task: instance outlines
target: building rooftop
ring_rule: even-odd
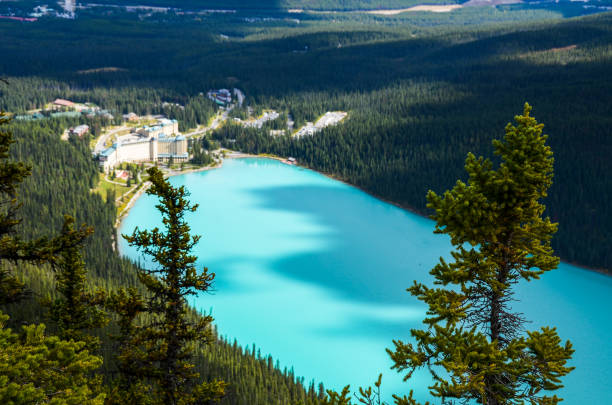
[[[74,103],[68,100],[57,98],[59,99],[54,100],[53,104],[58,105],[69,107],[73,106],[74,104]]]
[[[116,149],[116,144],[104,150],[100,153],[101,156],[105,156],[106,157],[113,153]]]
[[[163,126],[167,125],[171,125],[177,122],[177,120],[175,119],[171,119],[163,118],[158,120],[159,125]]]
[[[138,143],[150,142],[151,138],[133,134],[129,134],[131,135],[125,135],[118,138],[118,142],[122,145],[123,145]]]
[[[177,154],[165,153],[160,153],[159,152],[158,157],[164,158],[175,157],[185,157],[185,158],[189,156],[188,153]]]
[[[68,111],[66,112],[59,112],[53,113],[52,112],[51,117],[70,117],[74,118],[82,116],[80,112],[72,111]]]

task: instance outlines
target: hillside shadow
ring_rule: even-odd
[[[249,191],[260,201],[257,207],[269,210],[287,211],[305,216],[329,229],[324,249],[286,256],[268,263],[273,271],[291,278],[326,287],[348,298],[383,303],[405,303],[408,295],[404,290],[415,280],[428,280],[428,270],[437,260],[440,254],[445,254],[440,237],[432,234],[433,228],[431,223],[388,204],[384,204],[360,191],[347,187],[325,187],[309,185],[297,186],[260,188]]]
[[[8,25],[0,27],[0,34],[6,38],[2,45],[3,54],[12,55],[0,61],[0,69],[4,74],[18,77],[38,76],[67,81],[84,88],[94,87],[154,86],[189,92],[211,82],[222,85],[228,77],[238,78],[238,84],[253,95],[271,96],[314,91],[369,91],[383,88],[403,80],[444,80],[469,82],[477,80],[480,69],[511,69],[520,66],[526,76],[541,71],[542,66],[532,66],[524,61],[508,63],[501,61],[490,65],[490,59],[504,55],[581,44],[598,39],[609,42],[609,29],[605,28],[611,17],[605,15],[591,20],[572,20],[551,26],[498,35],[493,32],[476,34],[463,38],[461,32],[428,38],[394,39],[397,34],[366,31],[300,33],[286,37],[244,42],[219,40],[219,32],[229,29],[224,25],[206,30],[194,22],[157,24],[148,22],[135,23],[125,20],[110,21],[94,18],[66,22],[51,20],[23,26],[14,32]],[[118,67],[125,70],[94,75],[82,75],[75,72],[106,66]],[[125,47],[128,41],[137,41],[139,47]],[[235,24],[244,17],[228,17]]]

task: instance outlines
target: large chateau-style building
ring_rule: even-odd
[[[110,147],[101,152],[99,156],[99,162],[106,172],[110,171],[117,165],[123,162],[162,162],[172,160],[175,162],[183,162],[188,160],[189,156],[187,148],[187,139],[178,133],[178,122],[175,120],[161,119],[156,126],[145,126],[128,135],[118,137],[117,141]]]

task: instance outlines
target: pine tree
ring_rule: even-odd
[[[352,405],[351,398],[350,385],[346,385],[341,392],[337,392],[333,390],[326,390],[326,396],[322,399],[321,404],[324,405]]]
[[[511,307],[517,283],[538,279],[540,275],[557,267],[559,260],[553,253],[550,242],[558,226],[546,218],[542,218],[545,208],[539,201],[546,196],[553,179],[553,151],[545,144],[547,136],[542,134],[543,125],[530,116],[531,107],[526,103],[523,115],[515,117],[516,125],[507,124],[503,141],[493,140],[494,152],[502,160],[496,170],[490,160],[468,154],[465,167],[470,179],[467,184],[458,181],[453,189],[440,196],[430,190],[427,205],[435,211],[432,217],[436,222],[435,233],[448,234],[455,249],[452,253],[454,261],[449,263],[443,259],[429,272],[434,278],[435,289],[416,282],[407,290],[429,306],[424,323],[428,329],[410,331],[416,344],[394,341],[394,350],[388,350],[396,369],[410,377],[416,368],[428,367],[435,382],[429,387],[432,395],[446,401],[451,398],[491,405],[532,403],[537,404],[555,404],[562,400],[555,395],[549,397],[546,392],[562,387],[560,379],[574,369],[565,365],[574,351],[569,340],[563,345],[554,328],[544,327],[537,331],[524,331],[525,318]],[[408,397],[395,397],[398,405],[416,404],[411,392]]]
[[[92,381],[89,374],[98,368],[102,362],[100,358],[89,353],[84,342],[66,341],[56,336],[45,336],[45,325],[34,325],[24,326],[21,334],[16,334],[5,327],[8,317],[0,312],[0,403],[5,404],[26,405],[47,403],[61,405],[103,405],[105,396],[92,390]]]
[[[149,323],[132,332],[132,342],[142,346],[144,351],[136,355],[143,364],[140,369],[143,375],[155,382],[156,397],[165,405],[192,403],[202,403],[219,399],[223,394],[224,382],[198,383],[199,375],[193,369],[194,343],[212,343],[214,339],[211,330],[212,316],[190,317],[186,296],[209,290],[214,277],[205,267],[199,274],[194,264],[198,258],[189,253],[200,238],[189,234],[190,228],[185,219],[185,214],[196,210],[198,205],[192,205],[186,198],[189,194],[183,187],[175,188],[163,178],[163,173],[154,167],[148,170],[149,180],[152,184],[147,193],[158,197],[162,201],[157,206],[163,216],[164,232],[157,227],[150,231],[136,228],[131,236],[124,235],[128,243],[151,257],[156,266],[152,269],[139,271],[139,278],[146,288],[149,295],[144,306]]]
[[[99,339],[89,334],[90,330],[103,327],[107,322],[106,313],[99,308],[106,302],[105,292],[100,290],[94,293],[87,291],[86,267],[82,259],[81,251],[85,236],[92,233],[94,229],[83,226],[75,231],[73,217],[65,216],[65,220],[60,237],[67,248],[63,250],[53,262],[53,267],[55,271],[56,289],[60,296],[54,301],[48,304],[50,308],[50,318],[58,325],[60,338],[65,340],[84,341],[88,350],[92,351],[98,349]]]
[[[380,390],[382,378],[382,374],[380,374],[374,384],[374,389],[371,385],[366,388],[360,387],[354,395],[359,404],[366,405],[387,405],[387,403],[381,400],[381,392]],[[341,392],[338,392],[330,389],[326,390],[326,395],[320,395],[320,405],[353,405],[351,397],[350,385],[346,385]]]
[[[147,338],[140,333],[141,327],[136,324],[137,320],[146,312],[146,302],[135,288],[124,288],[111,293],[106,306],[118,316],[119,335],[113,336],[117,343],[118,353],[116,361],[119,374],[118,378],[113,379],[111,389],[107,401],[108,405],[128,403],[134,405],[143,405],[154,404],[152,388],[147,384],[147,378],[152,375],[151,366],[147,360],[147,353],[142,348]]]

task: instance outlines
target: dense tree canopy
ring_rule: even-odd
[[[90,374],[101,366],[102,360],[85,349],[85,342],[62,340],[58,337],[45,335],[45,325],[30,325],[24,327],[20,334],[13,333],[6,325],[8,317],[0,312],[0,402],[5,404],[26,405],[38,403],[47,403],[57,405],[103,405],[105,396],[97,391],[96,380],[91,379]]]
[[[3,198],[11,204],[17,215],[11,224],[17,223],[4,237],[7,255],[14,259],[16,255],[11,246],[40,246],[26,251],[44,253],[44,257],[56,257],[55,267],[24,261],[26,249],[22,247],[17,264],[12,260],[2,262],[1,308],[12,317],[2,317],[2,356],[12,356],[16,353],[39,353],[37,365],[30,370],[15,370],[15,374],[1,380],[2,400],[23,401],[18,403],[29,404],[44,396],[40,390],[16,390],[14,383],[23,388],[26,380],[45,367],[55,367],[59,373],[66,367],[74,367],[73,374],[64,374],[55,387],[70,383],[76,388],[77,403],[87,403],[86,396],[94,401],[100,393],[93,388],[110,389],[106,401],[117,399],[116,393],[108,382],[118,380],[117,369],[126,358],[116,358],[118,352],[110,336],[118,334],[121,326],[113,322],[98,330],[100,312],[87,304],[100,304],[100,296],[94,292],[101,287],[117,292],[122,287],[129,287],[138,297],[143,293],[136,274],[137,265],[115,254],[113,249],[116,209],[110,198],[110,203],[91,190],[99,179],[97,164],[92,161],[87,139],[71,138],[67,141],[60,140],[59,133],[76,122],[64,119],[51,119],[38,121],[13,121],[0,127],[8,144],[15,139],[10,150],[11,159],[3,159],[1,167],[22,167],[33,174],[20,183],[18,199],[5,194]],[[266,405],[276,400],[284,404],[317,404],[321,392],[297,377],[288,369],[282,369],[272,358],[219,337],[211,330],[212,338],[205,350],[196,345],[194,354],[195,372],[200,373],[202,381],[224,380],[228,382],[227,394],[219,404]],[[74,222],[91,224],[96,231],[83,241],[85,228],[71,229],[71,222],[66,223],[64,213],[75,217]],[[81,336],[88,341],[71,344],[54,336],[57,332],[68,337]],[[0,365],[7,368],[21,367],[19,357]],[[48,327],[33,325],[23,332],[20,325],[49,321]],[[53,304],[51,314],[40,302],[40,297]],[[190,320],[198,321],[200,315],[189,309]],[[51,254],[60,252],[59,247],[72,247],[62,256]],[[125,396],[119,398],[119,403],[138,403]],[[140,310],[132,302],[126,301],[129,310]],[[98,338],[101,345],[94,352],[87,350],[97,346]],[[83,244],[83,258],[79,259],[81,242]],[[64,356],[65,363],[58,362],[58,355]],[[100,387],[98,376],[107,382]],[[11,332],[6,326],[10,326],[21,332]],[[41,374],[42,378],[54,378],[47,374]],[[70,393],[62,393],[62,402]],[[146,395],[146,385],[139,385]],[[52,249],[41,249],[51,243]],[[4,170],[5,175],[16,171]]]

